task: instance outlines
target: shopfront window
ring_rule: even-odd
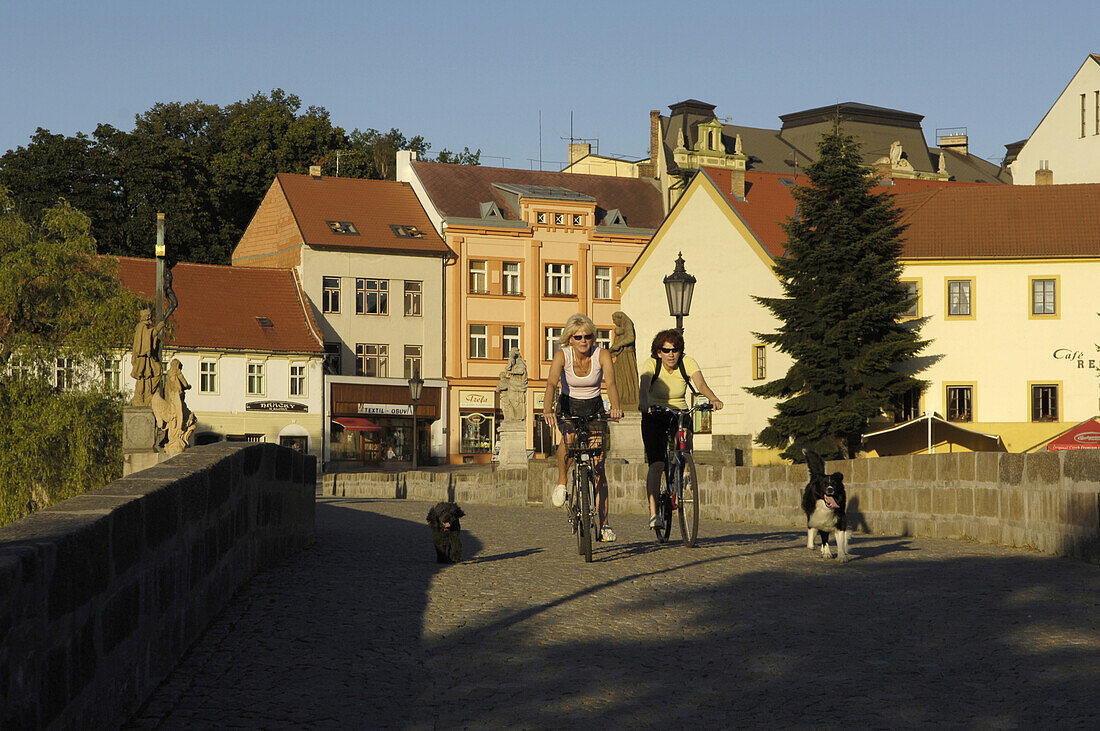
[[[467,454],[489,453],[492,449],[493,443],[492,436],[494,432],[494,417],[480,413],[471,413],[461,416],[461,452]]]

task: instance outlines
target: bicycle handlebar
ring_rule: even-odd
[[[713,404],[709,402],[706,403],[699,404],[688,409],[679,409],[657,404],[651,405],[649,408],[650,413],[658,413],[665,412],[680,415],[689,415],[697,411],[713,411]]]

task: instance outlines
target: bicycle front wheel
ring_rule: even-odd
[[[673,512],[671,496],[668,491],[663,491],[657,496],[656,503],[656,515],[662,518],[662,526],[654,528],[655,533],[658,543],[666,543],[670,535]]]
[[[681,533],[684,545],[690,548],[697,544],[700,504],[699,489],[695,464],[693,458],[690,454],[684,454],[682,466],[677,475],[678,489],[679,498],[677,508]]]
[[[592,544],[593,538],[590,499],[591,494],[589,485],[591,480],[590,469],[584,465],[578,465],[575,471],[575,494],[574,509],[579,511],[576,517],[577,521],[577,542],[579,554],[583,556],[586,562],[592,562]]]

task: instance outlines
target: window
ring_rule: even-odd
[[[7,364],[7,373],[12,379],[29,378],[32,372],[31,364],[23,360],[22,356],[12,352]]]
[[[482,359],[487,358],[487,325],[469,325],[469,358],[475,358]]]
[[[419,375],[422,371],[422,346],[418,345],[404,345],[404,377],[407,379],[412,378],[415,374]]]
[[[506,295],[518,295],[522,294],[520,274],[520,266],[519,262],[503,262],[503,293]]]
[[[753,380],[762,380],[766,379],[766,346],[762,345],[753,345]]]
[[[494,430],[493,417],[479,413],[462,414],[461,421],[461,452],[467,454],[491,452],[492,447]]]
[[[972,280],[948,280],[948,302],[947,315],[953,317],[968,317],[972,315]]]
[[[579,214],[573,214],[572,218],[572,222],[574,226],[579,226],[583,225],[583,215]]]
[[[612,338],[610,329],[601,328],[597,328],[596,332],[595,343],[597,347],[608,349],[610,348]]]
[[[536,222],[539,224],[546,224],[548,219],[547,218],[547,212],[538,212],[536,215]]]
[[[57,389],[66,390],[73,388],[75,377],[75,360],[71,358],[64,357],[56,359],[54,384]]]
[[[1085,137],[1086,131],[1086,94],[1080,94],[1081,106],[1080,129],[1080,137]]]
[[[1057,297],[1056,280],[1051,278],[1046,279],[1032,278],[1031,283],[1031,298],[1032,302],[1031,315],[1057,315]]]
[[[307,394],[306,390],[307,386],[306,365],[303,363],[291,363],[290,368],[289,393],[290,397],[301,398],[305,397]]]
[[[356,376],[386,377],[388,373],[388,345],[380,344],[365,344],[361,343],[356,345]]]
[[[1058,421],[1058,386],[1051,384],[1042,384],[1038,385],[1031,385],[1032,417],[1032,422],[1053,422]]]
[[[553,360],[554,355],[560,348],[559,340],[563,331],[563,327],[547,327],[545,330],[545,343],[544,356],[546,361]]]
[[[919,281],[902,281],[901,284],[906,289],[909,302],[909,308],[902,313],[902,317],[914,318],[920,316],[919,285]]]
[[[947,406],[947,420],[955,422],[972,422],[972,404],[973,386],[967,386],[946,386]]]
[[[400,238],[423,238],[423,233],[417,226],[391,224],[391,229],[395,235]]]
[[[901,396],[894,399],[893,410],[894,422],[900,424],[917,418],[920,414],[920,402],[921,392],[920,388],[913,388]]]
[[[469,263],[469,291],[473,293],[484,293],[488,291],[487,286],[487,263],[483,260],[471,260]]]
[[[211,360],[204,360],[199,362],[199,392],[214,394],[218,392],[217,373],[217,361]]]
[[[388,279],[363,279],[356,279],[356,314],[363,314],[384,315],[388,314]]]
[[[571,278],[571,264],[560,264],[546,263],[545,288],[546,295],[572,295]]]
[[[265,385],[264,362],[249,362],[247,365],[247,395],[263,395],[265,392]]]
[[[324,365],[326,373],[333,375],[340,375],[341,371],[341,342],[324,342],[325,357]]]
[[[106,388],[113,391],[117,391],[121,390],[121,360],[113,358],[108,358],[105,363],[103,371],[104,375],[104,384]]]
[[[594,299],[600,299],[607,300],[612,298],[612,276],[610,267],[604,267],[598,266],[594,268],[595,276],[594,294],[593,295]]]
[[[560,213],[554,213],[554,221],[555,225],[560,225],[564,224],[564,214]]]
[[[502,352],[504,358],[509,358],[512,348],[520,348],[520,326],[506,326],[502,327]]]
[[[421,308],[422,282],[414,280],[406,280],[404,283],[404,312],[405,316],[421,316],[422,312]]]
[[[339,313],[340,309],[339,298],[340,300],[340,279],[337,277],[323,277],[323,293],[322,297],[324,313]]]
[[[333,233],[340,235],[351,235],[358,236],[359,232],[353,223],[345,221],[327,221],[328,226]]]

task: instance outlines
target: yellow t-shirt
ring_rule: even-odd
[[[688,405],[685,396],[688,389],[688,383],[684,379],[678,366],[671,371],[666,370],[662,365],[659,370],[657,378],[652,380],[648,394],[650,403],[678,409],[687,409]],[[701,370],[694,358],[686,355],[681,356],[685,372],[689,378]],[[645,365],[640,371],[641,376],[652,375],[657,367],[658,360],[652,357],[645,361]]]

